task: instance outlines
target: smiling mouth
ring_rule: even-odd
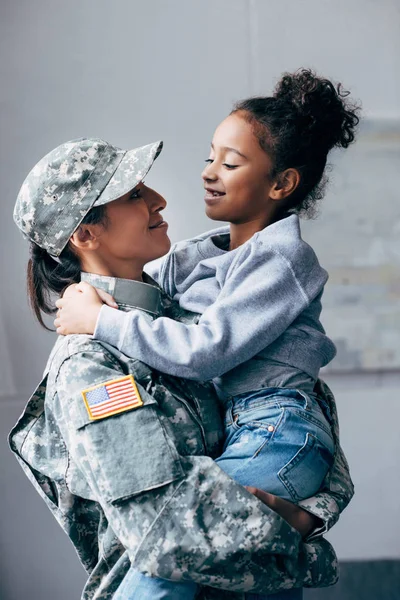
[[[154,225],[149,227],[150,230],[156,229],[168,227],[168,223],[166,221],[162,220],[160,221]]]
[[[205,202],[210,205],[213,204],[220,202],[218,201],[226,194],[223,192],[218,192],[218,191],[205,188],[205,193],[206,191],[204,198]]]
[[[204,198],[207,203],[211,203],[226,195],[225,194],[224,192],[220,192],[216,190],[205,188],[205,196]]]

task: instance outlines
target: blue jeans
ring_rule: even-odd
[[[334,447],[330,426],[316,399],[298,390],[281,388],[266,388],[238,396],[227,402],[225,418],[225,442],[222,455],[216,461],[223,470],[242,485],[257,487],[293,502],[312,496],[318,491],[333,461]],[[194,600],[199,587],[193,582],[174,582],[145,576],[131,569],[128,573],[113,600],[165,600]],[[302,600],[302,589],[293,589],[271,595],[246,593],[247,600]]]
[[[131,567],[113,598],[113,600],[194,600],[199,586],[193,582],[175,582],[163,579],[148,577],[137,571]]]
[[[161,579],[148,577],[138,572],[131,568],[112,600],[194,600],[198,587],[194,582],[174,582]],[[303,596],[302,589],[293,589],[270,595],[246,594],[246,600],[302,600]]]
[[[293,502],[310,497],[318,491],[333,461],[334,443],[329,423],[316,399],[298,390],[281,388],[268,388],[235,397],[227,404],[225,418],[225,442],[222,455],[216,461],[222,469],[240,484],[257,487]]]

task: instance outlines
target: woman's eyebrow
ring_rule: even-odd
[[[235,153],[240,156],[247,160],[247,157],[242,153],[236,149],[234,148],[225,146],[225,147],[220,148],[225,151],[229,151]],[[215,149],[213,143],[211,143],[211,147],[214,151]]]

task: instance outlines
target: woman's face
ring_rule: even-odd
[[[262,219],[266,209],[272,184],[269,176],[272,166],[271,159],[260,146],[250,124],[238,112],[227,117],[216,129],[211,146],[210,155],[202,175],[206,192],[205,197],[207,217],[215,220],[228,221],[235,224],[241,224]]]
[[[115,262],[120,261],[132,261],[144,264],[162,256],[168,252],[171,244],[167,233],[168,225],[160,214],[166,205],[165,199],[155,191],[141,182],[135,189],[116,200],[107,204],[107,225],[102,230],[98,237],[99,245],[98,251],[103,256]]]

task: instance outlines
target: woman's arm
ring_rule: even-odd
[[[173,440],[163,427],[157,402],[136,382],[143,405],[115,416],[91,421],[81,392],[124,375],[113,358],[102,350],[100,344],[98,352],[89,351],[71,356],[60,368],[52,409],[59,417],[59,423],[69,451],[103,509],[108,520],[138,569],[150,575],[173,579],[189,578],[199,583],[233,590],[274,592],[285,587],[308,585],[331,585],[336,579],[333,550],[326,542],[319,542],[311,546],[302,542],[301,536],[273,511],[231,479],[207,456],[178,456]]]

